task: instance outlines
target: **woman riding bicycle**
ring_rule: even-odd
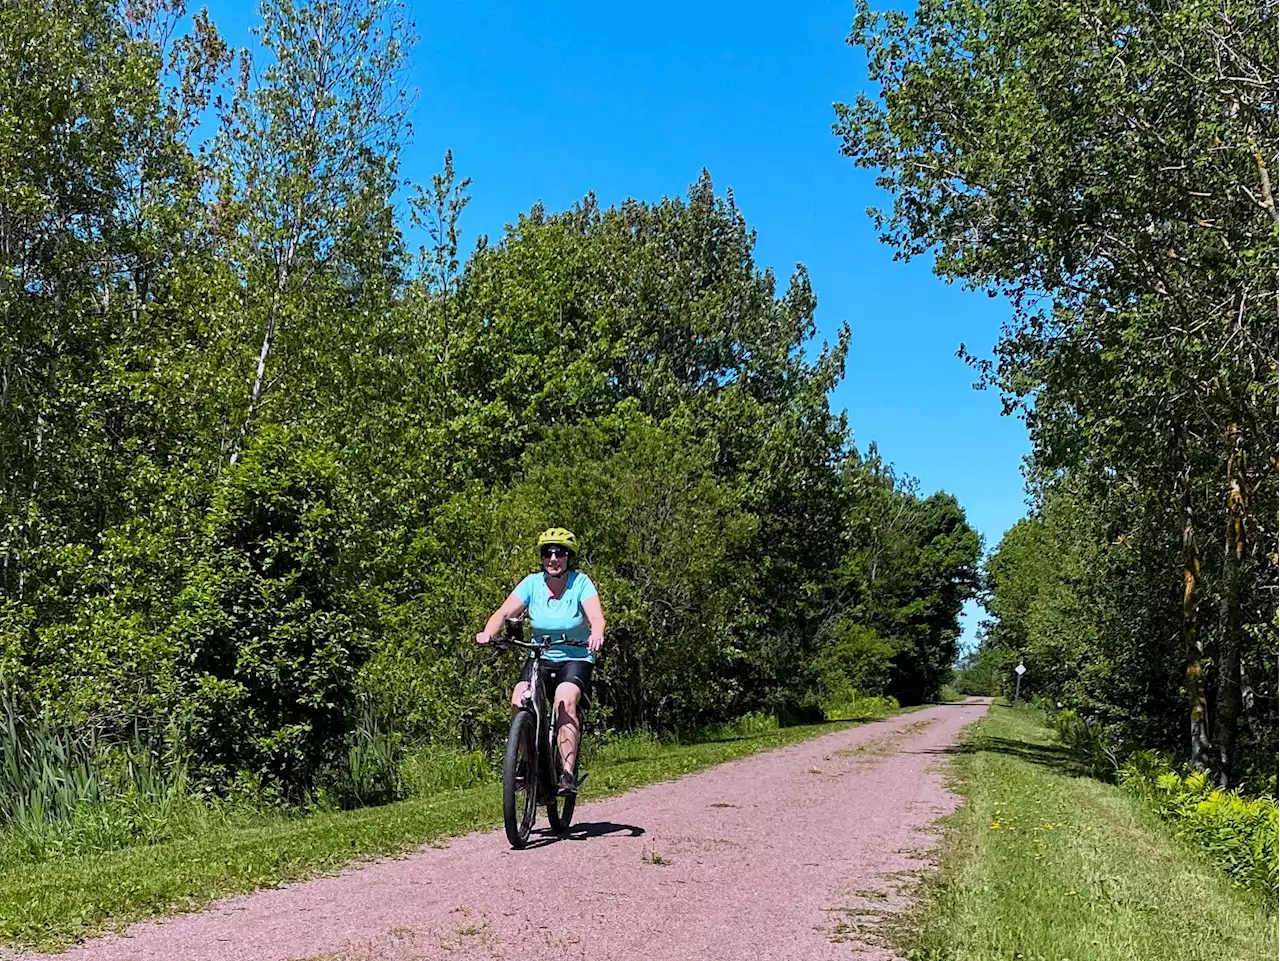
[[[543,571],[526,576],[487,621],[483,631],[476,635],[476,644],[487,645],[497,634],[506,619],[513,619],[528,611],[534,635],[566,639],[553,645],[541,659],[548,689],[554,691],[554,711],[562,773],[556,790],[563,795],[577,792],[578,783],[573,773],[580,742],[578,708],[580,700],[589,696],[592,667],[604,640],[605,620],[597,590],[587,575],[574,569],[579,546],[576,536],[565,528],[551,528],[540,534],[537,544]],[[527,693],[534,661],[527,660],[511,697],[512,710],[518,710]]]

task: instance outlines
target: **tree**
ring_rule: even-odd
[[[882,96],[838,107],[837,128],[848,157],[883,172],[879,182],[895,194],[893,211],[877,216],[885,239],[905,257],[932,252],[940,275],[1011,297],[1016,315],[983,377],[1027,416],[1038,474],[1067,473],[1094,489],[1137,493],[1133,516],[1164,531],[1167,553],[1182,558],[1184,686],[1192,719],[1191,759],[1229,779],[1240,696],[1239,656],[1248,633],[1250,601],[1274,575],[1276,479],[1260,469],[1276,448],[1276,213],[1269,172],[1275,161],[1276,3],[1240,4],[1190,0],[1154,7],[1133,3],[1051,8],[1018,0],[990,4],[926,0],[914,18],[860,8],[851,41],[865,49]],[[1226,513],[1235,546],[1209,556],[1200,547],[1210,535],[1204,518]],[[1202,621],[1224,579],[1223,614],[1210,632]],[[1221,754],[1213,758],[1209,737],[1216,710]],[[1223,477],[1252,500],[1223,491]]]
[[[284,402],[278,420],[324,404],[342,356],[351,350],[349,323],[363,318],[349,301],[371,293],[375,298],[394,282],[397,238],[390,212],[399,148],[407,127],[399,78],[412,37],[400,7],[389,0],[317,0],[297,6],[290,0],[262,4],[263,23],[257,34],[269,57],[257,83],[248,53],[242,54],[239,87],[224,116],[219,138],[218,231],[241,287],[240,309],[261,336],[247,395],[236,408],[243,412],[226,443],[233,466],[271,393],[289,390],[298,396]]]
[[[178,715],[201,775],[215,785],[224,784],[240,771],[252,772],[264,785],[297,802],[339,754],[355,722],[356,677],[369,651],[377,614],[376,599],[364,591],[359,562],[368,529],[331,450],[308,450],[278,428],[263,432],[219,489],[203,533],[201,555],[189,571],[172,623],[182,696]]]
[[[183,5],[162,2],[117,9],[106,3],[12,3],[0,10],[0,81],[9,92],[0,140],[0,465],[0,640],[5,672],[36,675],[50,659],[134,665],[138,672],[116,681],[148,690],[155,673],[137,643],[132,658],[108,658],[97,642],[136,637],[149,597],[164,595],[163,563],[152,563],[179,522],[181,495],[167,502],[158,492],[175,493],[169,472],[199,450],[196,372],[204,341],[182,297],[197,299],[208,253],[199,231],[204,170],[189,140],[227,61],[226,48],[204,14],[194,16],[190,35],[173,37]],[[159,501],[154,528],[127,548],[125,529],[135,524],[139,501]],[[42,679],[54,694],[78,694],[97,685],[66,686],[69,676],[50,671]],[[131,554],[153,577],[132,575],[124,559]]]

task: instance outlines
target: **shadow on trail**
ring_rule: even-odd
[[[944,755],[956,756],[986,752],[1000,754],[1043,766],[1072,777],[1092,777],[1093,773],[1089,765],[1075,752],[1063,746],[1034,744],[1029,742],[998,737],[983,737],[941,749],[927,749],[907,751],[901,753]]]
[[[580,841],[612,835],[623,834],[630,837],[639,837],[646,833],[643,828],[636,826],[604,821],[602,822],[584,822],[572,824],[568,832],[558,835],[548,828],[538,832],[540,836],[526,844],[526,849],[530,849],[556,843],[560,841]]]

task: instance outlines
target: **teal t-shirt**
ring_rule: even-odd
[[[584,660],[594,664],[596,656],[585,646],[590,634],[590,626],[582,607],[584,601],[597,595],[597,590],[587,575],[577,571],[570,571],[564,591],[559,597],[552,597],[542,572],[530,574],[519,583],[513,593],[526,605],[534,636],[566,636],[569,643],[555,645],[543,656],[550,661]]]

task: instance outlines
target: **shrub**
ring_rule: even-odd
[[[183,722],[201,776],[221,786],[247,771],[286,800],[299,801],[345,751],[356,720],[355,689],[358,670],[367,657],[374,603],[358,589],[362,522],[335,456],[326,451],[306,450],[280,430],[265,431],[240,465],[226,474],[213,502],[202,559],[191,570],[173,627],[186,669]]]
[[[1060,741],[1078,755],[1094,776],[1109,781],[1115,779],[1117,770],[1120,766],[1119,751],[1103,726],[1090,717],[1082,716],[1073,710],[1062,710],[1052,714],[1045,701],[1039,701],[1051,715],[1054,727]]]
[[[1203,771],[1180,772],[1165,758],[1151,752],[1138,752],[1119,771],[1120,783],[1147,796],[1162,816],[1173,824],[1178,833],[1202,848],[1239,885],[1264,891],[1274,898],[1280,891],[1280,845],[1277,801],[1272,797],[1245,798],[1235,791],[1225,791],[1214,787]]]
[[[851,688],[864,694],[874,696],[884,693],[890,681],[891,664],[895,651],[894,646],[882,637],[873,628],[841,619],[836,626],[832,643],[824,650],[817,660],[816,669],[830,677],[842,676]]]
[[[849,713],[854,705],[869,698],[877,698],[883,694],[888,683],[894,647],[871,628],[843,618],[833,624],[829,638],[811,665],[812,687],[809,703],[816,707],[823,717],[830,719],[863,715]]]

